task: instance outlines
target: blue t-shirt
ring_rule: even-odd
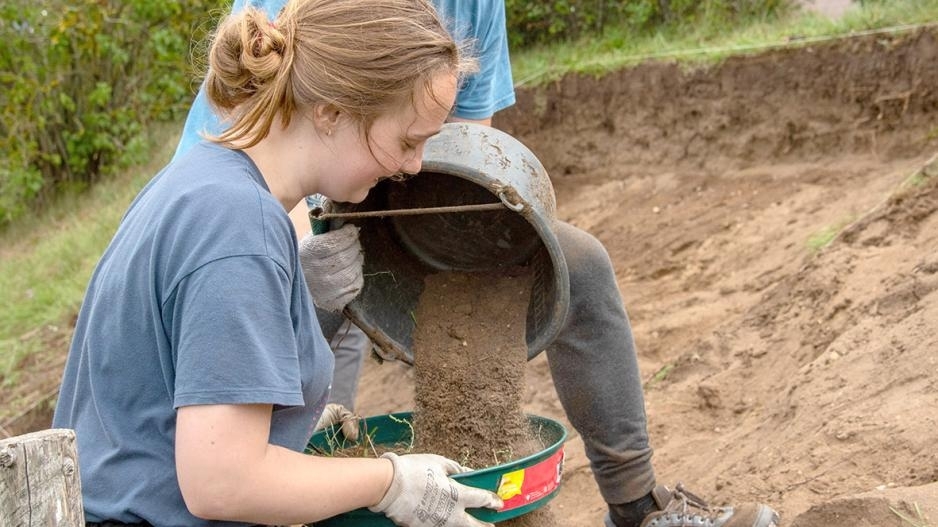
[[[508,47],[505,6],[504,0],[433,0],[435,5],[449,31],[458,42],[469,40],[473,43],[472,54],[478,59],[479,71],[465,79],[458,92],[453,115],[458,118],[479,120],[489,118],[497,112],[514,104],[515,98]]]
[[[479,63],[479,71],[463,80],[458,93],[453,113],[455,117],[477,120],[489,118],[497,112],[514,104],[515,96],[512,78],[506,29],[505,7],[504,0],[434,0],[434,4],[448,29],[457,41],[469,40],[473,43],[472,50]],[[203,87],[198,93],[190,109],[174,159],[179,157],[190,148],[201,140],[201,133],[216,135],[225,130],[209,104]],[[232,7],[232,13],[237,12],[250,5],[264,10],[272,20],[286,3],[286,0],[236,0]]]
[[[183,502],[175,471],[174,441],[177,409],[186,405],[272,403],[271,442],[301,452],[327,399],[333,370],[333,356],[320,330],[299,261],[295,230],[281,204],[273,197],[253,162],[242,152],[203,142],[158,174],[134,200],[94,272],[81,307],[52,426],[76,429],[85,510],[88,521],[112,520],[178,526],[221,525],[192,517]]]

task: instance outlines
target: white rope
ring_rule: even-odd
[[[674,58],[695,55],[734,52],[763,51],[773,49],[792,48],[817,43],[882,34],[893,34],[913,31],[922,28],[938,27],[938,22],[920,24],[902,25],[856,32],[852,32],[839,35],[827,35],[811,37],[793,37],[781,42],[720,47],[708,47],[630,55],[622,57],[618,56],[608,56],[595,60],[578,63],[578,67],[603,66],[611,64],[625,64],[655,59]],[[533,74],[515,83],[516,88],[521,87],[532,81],[536,80],[562,68],[558,66],[551,66]]]

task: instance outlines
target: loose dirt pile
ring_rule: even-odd
[[[911,526],[902,516],[929,525],[938,524],[938,448],[938,354],[938,166],[926,164],[938,150],[938,37],[929,30],[907,35],[845,39],[828,46],[804,47],[733,59],[706,69],[686,70],[672,64],[648,64],[600,78],[570,77],[541,90],[521,90],[517,106],[499,115],[496,124],[523,141],[546,166],[557,192],[560,217],[596,235],[609,250],[634,328],[643,375],[655,467],[662,484],[681,482],[716,503],[758,499],[779,509],[785,526]],[[568,443],[563,490],[551,505],[563,525],[600,526],[605,509],[575,432]],[[358,410],[367,415],[413,408],[413,371],[398,364],[368,362]],[[543,354],[528,363],[524,410],[564,421]]]

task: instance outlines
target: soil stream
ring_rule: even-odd
[[[417,325],[414,335],[415,400],[414,423],[415,450],[440,454],[476,469],[500,465],[539,452],[543,447],[531,433],[522,407],[527,357],[525,322],[532,280],[528,269],[511,269],[503,273],[440,273],[426,277],[416,314]],[[552,527],[552,516],[546,509],[539,509],[502,525]]]

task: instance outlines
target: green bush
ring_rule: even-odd
[[[139,160],[145,153],[146,126],[156,121],[178,118],[189,105],[194,89],[191,79],[197,77],[188,65],[192,42],[202,42],[217,17],[227,11],[230,0],[7,0],[0,5],[0,129],[0,227],[43,203],[61,189],[82,189],[109,172]],[[638,31],[669,24],[704,22],[730,23],[743,17],[763,16],[774,12],[791,0],[506,0],[511,46],[516,47],[572,38],[611,26],[633,28]]]
[[[791,0],[639,0],[619,1],[597,0],[506,0],[506,13],[508,21],[510,45],[517,48],[564,39],[575,38],[583,34],[599,32],[610,26],[623,26],[640,31],[671,24],[691,23],[728,24],[741,19],[772,15],[791,4]]]
[[[0,132],[0,226],[25,213],[63,188],[83,188],[102,175],[140,159],[145,154],[143,130],[153,121],[177,118],[191,102],[193,73],[187,65],[193,34],[198,42],[213,25],[211,19],[228,3],[222,0],[5,0],[0,9]]]

